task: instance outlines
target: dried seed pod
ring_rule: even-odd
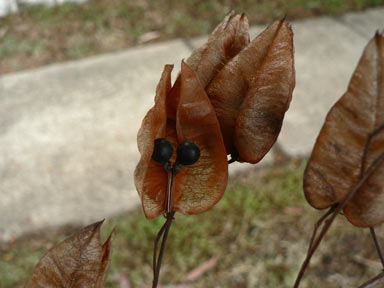
[[[143,209],[148,218],[154,218],[165,212],[168,183],[168,177],[167,173],[161,164],[153,160],[151,156],[154,148],[154,140],[158,138],[165,138],[171,142],[174,148],[185,142],[193,142],[200,148],[200,157],[197,162],[189,166],[183,166],[175,178],[171,209],[186,214],[197,214],[208,210],[220,200],[225,190],[228,174],[226,154],[216,114],[208,98],[195,73],[187,64],[183,62],[178,84],[170,89],[170,78],[171,66],[166,66],[158,86],[154,106],[147,114],[143,121],[138,137],[138,142],[141,159],[135,170],[135,183],[142,200]],[[172,112],[168,111],[166,104],[170,95],[178,95],[171,100],[176,101],[176,115],[171,116]],[[176,163],[176,154],[170,159],[171,163]]]
[[[360,180],[371,165],[384,151],[384,38],[382,34],[376,33],[375,37],[369,42],[365,49],[351,80],[347,91],[331,109],[328,114],[318,137],[305,172],[304,181],[304,189],[307,200],[315,208],[324,209],[342,201],[346,196]],[[345,207],[344,212],[349,221],[356,226],[367,227],[372,227],[384,221],[384,163],[381,163],[364,183]]]
[[[290,27],[285,20],[278,21],[270,26],[249,44],[248,21],[244,14],[236,15],[232,12],[216,28],[205,45],[193,52],[182,66],[181,72],[172,88],[170,80],[171,66],[166,66],[157,89],[155,105],[144,118],[138,137],[138,142],[141,159],[135,171],[135,183],[142,200],[145,213],[149,218],[154,218],[164,212],[167,192],[168,175],[161,165],[152,159],[154,140],[158,138],[166,138],[176,149],[183,142],[193,142],[200,148],[200,156],[194,164],[197,149],[194,157],[181,162],[194,165],[181,167],[173,184],[172,209],[188,214],[204,212],[214,205],[222,196],[227,180],[227,154],[238,153],[240,161],[255,163],[261,160],[275,142],[280,131],[285,112],[288,108],[295,83],[295,77],[293,53],[293,34]],[[177,155],[172,155],[170,162],[175,163]],[[179,160],[183,157],[179,151]]]
[[[231,60],[223,68],[212,81],[207,88],[207,93],[210,98],[215,109],[219,120],[227,153],[237,150],[242,161],[256,163],[262,159],[275,142],[280,131],[285,112],[288,109],[295,83],[293,36],[292,30],[285,20],[281,20],[272,24]]]
[[[201,85],[205,89],[223,67],[244,48],[249,44],[249,27],[248,20],[245,14],[235,15],[234,11],[231,11],[219,25],[214,30],[211,34],[207,42],[201,47],[195,50],[186,61],[186,62],[196,73]],[[168,98],[167,105],[168,112],[171,119],[175,120],[177,106],[179,94],[177,93],[171,93]],[[176,80],[174,87],[180,86],[180,76]],[[174,89],[176,92],[178,89]]]

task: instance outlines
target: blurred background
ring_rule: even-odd
[[[338,16],[348,11],[359,11],[369,7],[383,5],[383,0],[255,0],[191,1],[169,0],[150,1],[142,0],[92,0],[88,1],[42,0],[0,0],[3,18],[0,19],[0,53],[1,63],[0,70],[1,74],[40,66],[52,63],[82,58],[96,54],[120,50],[140,44],[156,41],[161,41],[181,37],[189,37],[208,34],[222,20],[224,15],[232,9],[246,12],[252,25],[269,23],[273,20],[286,16],[290,20],[323,15]],[[13,11],[11,15],[5,16],[6,10]],[[80,5],[73,4],[73,2],[86,2]],[[38,4],[45,3],[48,5],[30,5],[34,3]],[[63,4],[53,6],[56,2]]]
[[[251,25],[251,40],[273,21],[285,17],[292,24],[295,35],[295,59],[297,82],[292,101],[277,143],[259,165],[231,165],[228,188],[222,200],[210,212],[194,216],[177,215],[170,234],[161,275],[162,287],[291,287],[304,257],[313,225],[322,214],[308,205],[302,191],[303,172],[311,149],[328,110],[346,89],[350,78],[366,43],[378,29],[384,29],[384,0],[252,0],[193,1],[181,0],[0,0],[0,288],[23,287],[34,266],[46,251],[84,225],[107,217],[103,230],[103,239],[117,226],[113,257],[106,287],[151,287],[153,239],[165,220],[160,217],[152,222],[145,219],[131,178],[139,156],[136,146],[136,133],[146,112],[153,104],[154,91],[164,64],[175,64],[174,79],[178,73],[180,61],[205,42],[208,35],[230,10],[245,12]],[[368,230],[354,228],[340,215],[314,258],[301,287],[356,287],[382,270]],[[383,243],[384,231],[380,226],[377,232]]]

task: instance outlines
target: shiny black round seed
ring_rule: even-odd
[[[163,164],[167,163],[170,159],[173,153],[173,149],[172,145],[167,139],[163,138],[159,138],[155,140],[154,148],[153,152],[152,157],[155,161],[160,163]]]
[[[186,141],[179,145],[177,152],[177,162],[183,165],[191,165],[193,164],[199,159],[200,155],[200,149],[194,142]]]

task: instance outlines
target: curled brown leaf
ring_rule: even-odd
[[[285,113],[289,106],[295,84],[293,37],[291,28],[284,19],[272,24],[231,60],[222,69],[207,87],[207,93],[216,111],[220,124],[227,153],[239,152],[241,161],[256,163],[262,159],[275,142],[280,131]]]
[[[226,153],[220,130],[219,124],[213,107],[196,74],[187,64],[183,62],[180,75],[174,86],[170,89],[170,78],[171,66],[165,66],[163,75],[158,85],[154,106],[147,114],[144,119],[138,135],[138,143],[141,159],[135,170],[135,183],[142,200],[143,209],[147,218],[154,218],[165,212],[167,200],[168,176],[163,165],[153,160],[151,156],[153,152],[155,138],[165,138],[171,143],[175,151],[180,144],[185,141],[195,142],[200,149],[200,159],[191,166],[183,166],[175,178],[171,204],[172,210],[187,214],[197,214],[207,211],[221,199],[226,187],[228,174]],[[176,110],[168,109],[169,97],[175,105]],[[176,158],[175,152],[169,162],[174,165]]]
[[[206,44],[194,51],[190,57],[185,61],[196,73],[203,88],[206,88],[207,86],[228,61],[230,60],[249,44],[249,26],[247,17],[243,14],[234,16],[234,11],[231,11],[219,25],[214,30],[211,34]]]
[[[101,242],[100,235],[100,229],[103,221],[87,226],[67,239],[57,245],[47,252],[35,267],[32,274],[24,288],[56,288],[60,287],[65,288],[70,287],[74,288],[79,287],[91,287],[99,288],[103,286],[110,260],[111,254],[111,244],[114,234],[114,230],[103,245]]]
[[[307,200],[315,208],[324,209],[342,201],[346,196],[360,180],[370,166],[384,151],[384,38],[382,34],[377,33],[366,47],[351,80],[347,91],[342,97],[331,109],[320,132],[305,172],[304,181],[304,189]],[[371,227],[384,221],[384,163],[381,162],[364,183],[344,209],[345,215],[352,224],[363,227]]]

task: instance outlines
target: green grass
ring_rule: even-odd
[[[239,175],[230,181],[224,197],[213,209],[200,215],[188,216],[177,214],[170,233],[161,273],[161,282],[170,284],[185,283],[185,276],[192,270],[213,257],[217,259],[216,265],[191,283],[195,287],[291,287],[305,253],[310,233],[315,221],[321,214],[310,207],[305,201],[302,190],[302,177],[305,161],[291,160],[286,163],[267,168],[257,169]],[[368,231],[351,227],[344,218],[340,216],[314,258],[312,267],[308,272],[302,287],[321,287],[334,288],[342,286],[341,280],[334,275],[343,275],[342,280],[347,287],[356,287],[359,282],[381,271]],[[129,280],[131,287],[143,287],[151,283],[152,273],[151,268],[152,262],[153,240],[164,221],[163,216],[151,221],[145,219],[140,208],[130,213],[108,220],[103,226],[104,240],[115,226],[117,231],[113,246],[113,256],[106,287],[120,287],[119,281],[123,276]],[[46,250],[69,235],[74,229],[68,228],[45,232],[16,241],[3,249],[0,259],[0,287],[22,287],[33,267]],[[381,238],[384,231],[378,231]]]
[[[25,6],[19,14],[9,16],[0,20],[0,57],[2,64],[0,68],[0,74],[22,69],[32,68],[50,63],[82,58],[91,55],[119,50],[141,43],[141,36],[148,32],[154,31],[158,33],[158,37],[153,41],[159,41],[179,37],[190,37],[210,33],[230,9],[234,9],[239,12],[246,12],[252,25],[270,22],[286,15],[289,20],[320,15],[329,15],[336,16],[349,11],[358,11],[366,8],[384,4],[384,0],[249,0],[224,0],[220,1],[210,0],[160,0],[156,1],[146,0],[92,0],[81,5],[68,4],[48,8],[41,6]]]

